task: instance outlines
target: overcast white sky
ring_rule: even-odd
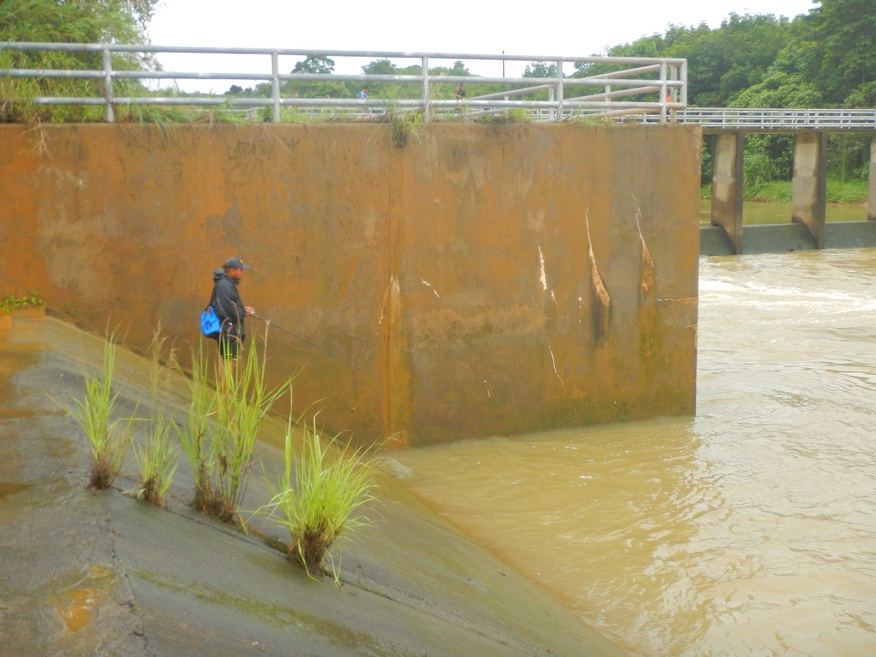
[[[714,28],[731,13],[768,13],[790,17],[807,12],[814,6],[812,0],[604,0],[600,2],[563,0],[511,2],[444,0],[436,1],[394,0],[312,0],[308,2],[270,0],[162,0],[149,28],[152,43],[163,45],[267,47],[309,49],[418,51],[539,55],[585,56],[604,52],[607,47],[665,30],[670,24],[693,25],[704,22]],[[269,59],[186,56],[159,56],[165,70],[249,71],[270,72]],[[359,73],[360,61],[338,61],[337,72]],[[201,91],[224,91],[231,82],[213,81],[198,85]],[[281,70],[288,73],[295,60],[281,61]],[[499,75],[501,71],[475,70],[478,74]]]

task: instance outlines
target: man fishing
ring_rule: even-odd
[[[239,284],[243,277],[244,273],[250,266],[237,257],[232,257],[225,262],[222,268],[214,270],[213,275],[214,285],[210,302],[220,322],[221,327],[218,339],[220,355],[226,360],[236,361],[239,353],[239,348],[246,338],[244,320],[247,315],[255,317],[255,311],[252,307],[243,305],[238,289]]]

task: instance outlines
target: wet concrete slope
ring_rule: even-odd
[[[381,503],[368,511],[375,521],[356,541],[343,546],[341,584],[307,578],[262,539],[242,534],[189,511],[191,476],[182,463],[166,510],[153,509],[122,492],[135,486],[133,462],[128,462],[115,490],[99,493],[85,490],[88,447],[78,428],[63,413],[60,406],[82,390],[82,375],[99,363],[102,341],[53,319],[23,314],[0,330],[0,633],[0,655],[140,655],[178,657],[185,655],[437,655],[619,655],[613,646],[575,618],[549,595],[459,534],[388,477],[381,481]],[[140,415],[150,411],[143,386],[147,364],[130,352],[120,350],[117,367],[118,392],[125,411],[141,401]],[[278,439],[281,422],[272,422],[258,451],[268,473],[280,457],[271,442]],[[262,477],[254,475],[244,507],[252,510],[269,498]],[[182,381],[167,379],[160,403],[180,411]],[[254,526],[278,537],[282,535],[254,521]]]

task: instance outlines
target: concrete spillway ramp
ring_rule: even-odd
[[[308,578],[266,542],[200,516],[187,507],[192,488],[191,474],[182,462],[166,510],[152,508],[121,492],[135,486],[133,462],[127,463],[115,490],[96,492],[85,489],[89,450],[84,437],[62,408],[82,388],[82,375],[100,364],[102,341],[54,319],[24,314],[0,327],[0,655],[214,655],[504,655],[619,655],[619,651],[541,589],[462,536],[388,476],[380,479],[380,504],[368,510],[375,523],[361,532],[356,542],[344,545],[341,584]],[[147,402],[147,362],[120,348],[115,372],[123,407]],[[282,423],[270,425],[258,456],[269,472],[282,460],[275,445]],[[243,508],[254,509],[270,497],[257,467]],[[170,382],[162,391],[161,404],[181,412],[183,381]],[[286,538],[266,526],[258,528]]]

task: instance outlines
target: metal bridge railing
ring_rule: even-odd
[[[106,121],[115,121],[115,107],[130,105],[227,107],[236,110],[269,107],[273,122],[281,122],[281,107],[294,107],[306,111],[332,109],[350,117],[369,118],[387,111],[422,111],[425,120],[445,116],[469,118],[521,108],[543,120],[562,120],[572,115],[591,115],[601,117],[621,117],[628,114],[647,115],[664,124],[672,113],[687,105],[687,61],[673,58],[579,57],[448,53],[191,47],[144,45],[0,42],[0,51],[101,53],[102,67],[94,70],[21,68],[0,69],[0,78],[96,80],[92,96],[43,96],[0,99],[5,102],[29,102],[40,105],[104,105]],[[150,56],[163,53],[187,53],[205,55],[262,55],[264,66],[259,70],[247,72],[219,72],[143,70],[119,70],[113,63],[114,56]],[[184,95],[143,88],[144,94],[116,96],[117,80],[154,81],[175,80],[219,80],[270,83],[270,93],[262,96]],[[301,58],[309,56],[326,56],[337,60],[371,58],[411,61],[420,71],[413,75],[318,73],[281,73],[280,58]],[[298,97],[283,92],[283,82],[324,82],[393,83],[406,90],[395,99],[363,98]],[[502,65],[502,77],[471,75],[435,75],[429,66],[458,60],[465,62],[491,62]],[[502,84],[503,90],[469,98],[442,97],[434,92],[436,85]],[[553,77],[505,77],[504,62],[543,63],[557,74]],[[564,65],[584,65],[574,77],[566,74]]]
[[[699,125],[706,129],[735,131],[766,132],[770,131],[783,132],[802,130],[847,131],[876,131],[876,109],[832,109],[754,108],[687,108],[676,113],[672,118],[680,123]],[[625,120],[652,123],[654,119],[644,113],[636,117],[628,115]]]

